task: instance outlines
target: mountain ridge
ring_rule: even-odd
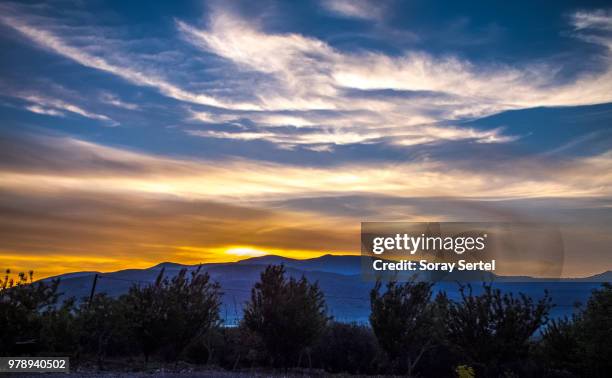
[[[59,290],[63,298],[73,297],[78,301],[88,300],[94,280],[94,275],[98,275],[95,293],[103,293],[115,297],[126,293],[132,285],[140,285],[153,283],[163,268],[167,277],[173,277],[182,269],[193,270],[200,266],[202,270],[209,273],[213,281],[219,282],[223,293],[221,314],[226,324],[236,324],[240,319],[244,304],[249,300],[252,287],[259,279],[261,273],[270,262],[284,263],[288,276],[298,278],[303,276],[312,282],[317,282],[325,296],[330,315],[340,321],[367,323],[370,309],[369,302],[369,295],[374,283],[361,277],[361,256],[355,255],[334,256],[329,255],[303,260],[268,255],[260,257],[245,259],[237,262],[188,265],[166,262],[143,269],[126,269],[113,272],[75,272],[45,279],[60,278]],[[592,290],[599,287],[601,280],[611,281],[612,272],[608,271],[600,274],[579,279],[522,279],[523,282],[514,282],[508,277],[502,277],[493,283],[506,292],[524,292],[535,299],[542,297],[545,290],[549,291],[557,307],[553,309],[552,317],[571,315],[576,302],[585,303]],[[459,299],[457,282],[437,282],[434,286],[434,290],[445,290],[450,298]],[[474,285],[476,293],[483,288]]]
[[[81,271],[66,273],[50,277],[44,278],[44,280],[49,280],[57,278],[72,278],[80,275],[107,274],[118,274],[123,272],[143,270],[158,271],[163,268],[167,270],[194,269],[200,266],[205,267],[226,266],[234,264],[239,265],[261,265],[265,266],[273,264],[282,264],[286,267],[291,268],[296,268],[307,271],[314,271],[350,275],[361,274],[361,255],[337,255],[327,254],[317,257],[305,259],[299,259],[270,254],[270,255],[251,257],[233,262],[225,262],[194,264],[184,264],[172,262],[162,262],[147,268],[131,268],[110,272],[88,271]],[[522,281],[564,281],[575,282],[579,281],[592,282],[605,282],[612,281],[612,270],[608,270],[600,273],[582,277],[558,277],[506,276],[494,275],[495,278],[503,281],[515,279]]]

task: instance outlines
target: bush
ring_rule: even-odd
[[[33,282],[33,273],[18,275],[17,280],[11,280],[8,272],[0,281],[0,355],[67,355],[73,357],[75,363],[95,359],[100,367],[112,357],[134,356],[140,349],[147,359],[154,354],[174,363],[181,359],[197,364],[214,362],[227,369],[247,368],[257,364],[276,367],[307,366],[322,369],[330,373],[369,374],[403,374],[423,376],[574,376],[607,377],[612,368],[612,285],[606,284],[593,292],[585,307],[572,317],[553,321],[544,328],[551,305],[548,295],[537,302],[524,295],[503,294],[485,283],[482,294],[474,295],[469,285],[460,287],[461,300],[451,301],[442,292],[432,301],[432,284],[420,282],[376,284],[371,292],[371,327],[331,322],[326,314],[324,297],[318,286],[304,279],[288,278],[283,266],[268,266],[254,287],[239,328],[219,328],[220,288],[198,269],[189,274],[185,269],[172,279],[166,278],[161,271],[154,284],[132,287],[129,293],[117,299],[100,294],[77,306],[72,298],[58,305],[58,280]]]
[[[585,308],[571,319],[564,319],[552,322],[544,331],[541,346],[541,357],[548,366],[558,371],[567,372],[582,376],[597,377],[607,377],[612,369],[612,347],[610,341],[612,337],[612,285],[604,283],[600,289],[594,290]]]
[[[134,349],[134,345],[131,341],[130,332],[126,315],[126,308],[122,301],[109,297],[105,294],[97,294],[89,301],[83,302],[76,312],[76,328],[80,337],[78,343],[81,352],[86,354],[95,356],[97,364],[101,368],[106,356],[116,356],[128,354]]]
[[[578,342],[578,330],[575,324],[575,319],[565,318],[554,320],[545,328],[539,348],[536,352],[538,358],[545,363],[547,368],[552,371],[563,372],[579,372],[582,364]]]
[[[274,366],[292,366],[301,365],[304,352],[309,356],[309,348],[314,344],[325,328],[328,321],[323,293],[316,284],[310,284],[304,276],[299,280],[292,278],[286,279],[284,265],[275,266],[271,265],[267,267],[261,275],[260,281],[256,283],[251,293],[251,299],[244,311],[242,326],[251,332],[263,346],[266,353],[266,358]]]
[[[612,370],[612,285],[605,282],[599,290],[594,290],[584,310],[580,315],[577,322],[577,326],[579,331],[579,344],[583,354],[586,369],[585,370],[586,375],[602,377],[608,376]]]
[[[231,370],[239,368],[249,367],[253,360],[249,358],[249,352],[255,343],[244,334],[249,331],[240,327],[221,327],[210,334],[210,346],[212,362],[226,369]]]
[[[369,374],[373,374],[377,372],[382,358],[380,349],[375,336],[370,327],[361,325],[332,322],[326,328],[319,341],[313,349],[313,362],[316,367],[320,368],[332,373]]]
[[[473,295],[471,286],[460,286],[461,300],[458,302],[448,301],[448,317],[445,323],[448,340],[460,356],[461,362],[473,367],[478,371],[476,375],[495,376],[511,372],[519,372],[528,357],[531,344],[531,339],[535,332],[547,322],[547,318],[551,305],[551,300],[546,292],[543,299],[536,302],[521,293],[517,298],[511,294],[501,294],[500,290],[493,289],[491,285],[484,284],[484,292],[479,295]]]
[[[384,293],[379,292],[383,284],[378,280],[370,293],[371,305],[370,323],[380,345],[388,355],[396,372],[405,373],[410,376],[415,373],[424,355],[439,343],[439,333],[437,304],[431,301],[433,283],[410,281],[402,284],[392,281],[388,282]]]
[[[220,324],[219,310],[221,302],[221,294],[219,284],[211,282],[208,273],[201,273],[199,268],[191,273],[191,277],[187,277],[187,270],[183,269],[171,280],[164,276],[164,269],[160,272],[154,284],[143,286],[134,285],[121,300],[125,303],[126,317],[131,331],[138,343],[146,361],[154,352],[160,352],[165,361],[176,361],[186,346]]]
[[[0,355],[6,356],[11,355],[34,354],[42,347],[41,340],[41,330],[44,324],[42,314],[46,310],[51,311],[56,304],[59,296],[58,290],[59,280],[33,282],[33,272],[26,273],[19,273],[16,281],[10,278],[10,270],[7,270],[4,278],[0,278],[0,328],[2,332],[0,339]]]
[[[76,353],[79,345],[79,331],[77,326],[75,326],[76,322],[75,309],[75,302],[73,298],[69,298],[60,305],[48,306],[41,314],[41,322],[40,341],[41,353],[44,351],[45,355],[68,356],[76,357]]]

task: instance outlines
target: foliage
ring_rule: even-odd
[[[40,336],[44,323],[41,314],[44,310],[56,304],[59,296],[58,290],[59,280],[33,282],[33,272],[26,273],[19,273],[17,279],[10,278],[11,271],[7,270],[4,278],[0,278],[0,330],[2,330],[2,337],[0,337],[0,355],[7,356],[9,352],[14,354],[31,353],[40,348]]]
[[[413,374],[424,354],[432,348],[437,341],[437,330],[438,330],[435,304],[430,301],[432,294],[432,283],[410,281],[403,284],[391,281],[386,284],[386,289],[382,294],[380,290],[382,285],[381,281],[377,281],[370,294],[371,304],[370,323],[380,345],[386,352],[395,365],[397,372],[406,372],[409,376]]]
[[[447,322],[445,322],[448,341],[454,346],[464,362],[480,370],[483,375],[499,375],[520,365],[528,356],[530,345],[530,341],[535,332],[547,322],[549,311],[551,307],[551,300],[547,293],[537,302],[521,293],[516,297],[512,294],[506,293],[502,294],[499,289],[495,289],[489,284],[483,284],[483,293],[474,296],[471,286],[460,286],[461,300],[457,302],[449,301]]]
[[[550,367],[559,371],[565,371],[582,376],[599,377],[607,377],[612,369],[612,345],[610,341],[612,337],[612,285],[604,283],[600,289],[594,290],[585,308],[570,319],[567,318],[552,322],[544,331],[541,346],[541,357]]]
[[[612,368],[612,285],[605,283],[601,289],[593,291],[592,295],[588,302],[586,307],[580,315],[577,325],[579,332],[579,345],[583,352],[583,360],[586,366],[588,375],[595,376],[608,376]]]
[[[313,350],[313,360],[317,366],[322,368],[329,372],[336,373],[365,374],[373,374],[377,372],[381,361],[381,353],[375,336],[370,327],[354,324],[350,324],[335,322],[331,322],[325,330]]]
[[[41,329],[40,330],[40,349],[48,355],[67,356],[71,356],[76,357],[75,352],[77,351],[75,346],[79,345],[79,331],[77,326],[76,328],[75,301],[73,298],[68,298],[61,304],[56,304],[52,306],[47,306],[45,310],[40,314]]]
[[[487,284],[480,294],[474,294],[470,286],[460,286],[461,298],[453,302],[442,292],[432,300],[432,284],[419,282],[376,284],[371,292],[371,326],[330,322],[326,314],[324,297],[318,286],[304,279],[288,278],[283,266],[269,266],[262,272],[260,281],[254,286],[240,326],[235,328],[219,327],[220,287],[198,269],[189,273],[185,269],[170,279],[161,272],[154,283],[132,287],[126,295],[116,298],[101,294],[77,304],[71,297],[59,303],[59,280],[33,281],[33,273],[23,274],[11,281],[9,271],[0,281],[0,355],[71,356],[73,364],[95,361],[100,369],[112,363],[112,359],[135,358],[141,354],[168,362],[186,361],[193,364],[215,363],[232,371],[259,365],[266,367],[313,367],[331,373],[367,374],[403,374],[423,376],[573,376],[606,377],[612,369],[612,286],[608,283],[593,292],[585,307],[572,317],[546,322],[551,300],[548,296],[536,301],[524,295],[503,294]]]
[[[473,378],[475,377],[475,373],[473,368],[469,366],[465,365],[459,365],[461,366],[457,366],[456,371],[455,369],[458,378]]]
[[[301,365],[304,352],[308,355],[309,349],[316,341],[323,331],[329,319],[326,314],[326,308],[323,294],[316,283],[311,285],[305,277],[298,279],[285,277],[285,268],[281,265],[276,266],[270,265],[261,274],[260,281],[256,283],[251,293],[251,299],[244,311],[243,326],[255,335],[261,342],[272,365],[277,366]]]
[[[80,349],[79,352],[95,356],[98,366],[101,367],[107,355],[121,355],[129,352],[132,346],[130,342],[130,332],[128,325],[124,303],[121,301],[111,298],[104,294],[97,294],[89,301],[83,302],[76,312],[76,318],[75,325],[80,337],[77,343]]]
[[[248,355],[255,341],[248,338],[253,335],[242,327],[223,327],[210,333],[210,348],[212,353],[211,358],[213,362],[226,369],[232,370],[249,367],[255,360],[249,359]]]
[[[142,286],[135,285],[121,299],[125,304],[126,317],[134,336],[147,360],[151,354],[160,351],[165,360],[174,361],[178,358],[186,346],[193,340],[203,336],[207,332],[220,324],[219,310],[221,303],[220,285],[211,282],[208,273],[204,273],[198,268],[188,276],[186,269],[182,269],[176,276],[171,279],[164,277],[164,269],[161,270],[154,284]]]

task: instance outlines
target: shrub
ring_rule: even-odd
[[[10,355],[33,354],[42,347],[40,337],[43,325],[42,312],[51,308],[57,303],[59,295],[57,291],[60,280],[33,282],[33,272],[26,273],[19,273],[17,280],[11,279],[8,269],[4,278],[0,278],[0,328],[2,332],[0,339],[0,355]]]
[[[226,369],[231,370],[244,367],[248,367],[248,356],[249,350],[254,344],[244,336],[244,329],[239,327],[221,327],[210,334],[209,342],[212,362]]]
[[[375,336],[370,327],[361,325],[332,322],[327,327],[313,350],[313,361],[316,367],[322,368],[331,373],[372,374],[377,373],[381,357],[381,351],[379,347]]]
[[[251,299],[245,308],[242,326],[251,332],[261,343],[266,353],[266,357],[273,366],[288,366],[301,365],[304,352],[309,356],[309,348],[314,344],[325,328],[328,321],[323,293],[316,283],[311,285],[305,277],[298,279],[285,277],[285,269],[283,265],[275,266],[271,265],[267,267],[261,275],[260,281],[256,283],[251,292]]]
[[[382,294],[380,290],[382,285],[381,281],[377,281],[370,294],[371,304],[370,323],[380,345],[388,355],[398,373],[406,372],[409,376],[415,373],[419,364],[425,353],[432,349],[438,342],[438,333],[436,304],[430,301],[432,293],[432,283],[410,281],[403,284],[391,281],[386,284],[386,289]]]
[[[131,331],[138,343],[147,361],[152,353],[161,352],[163,358],[168,361],[176,361],[186,346],[220,324],[219,310],[221,302],[220,285],[211,282],[208,273],[202,273],[198,267],[188,278],[186,269],[182,269],[176,276],[171,279],[164,277],[164,269],[160,272],[154,284],[143,286],[134,285],[122,299],[125,304],[126,314]]]
[[[580,315],[577,324],[579,332],[579,344],[583,354],[586,367],[585,375],[605,377],[612,371],[612,285],[609,283],[604,283],[600,289],[594,290],[584,310]]]
[[[461,300],[457,302],[449,301],[446,328],[448,340],[455,348],[463,362],[477,369],[477,375],[499,375],[507,372],[519,370],[528,357],[531,336],[547,322],[548,313],[551,307],[551,300],[547,293],[539,301],[535,302],[529,297],[521,293],[517,298],[511,294],[501,294],[500,289],[494,289],[488,284],[483,284],[484,292],[479,295],[473,295],[471,286],[460,286]]]
[[[82,353],[95,356],[97,364],[101,368],[106,356],[115,356],[127,354],[132,350],[134,346],[131,342],[126,313],[126,309],[122,301],[109,297],[105,294],[97,294],[89,301],[83,302],[76,312],[76,325],[78,330],[79,338],[78,344]]]
[[[75,309],[75,302],[73,298],[69,298],[60,305],[48,306],[41,314],[40,348],[45,355],[70,356],[76,357],[79,341],[79,331],[77,326],[75,326],[76,322]]]
[[[541,357],[549,367],[558,371],[568,372],[582,376],[599,377],[607,377],[612,369],[612,347],[610,341],[612,337],[612,285],[604,283],[600,289],[594,290],[585,308],[570,319],[567,318],[553,322],[544,330],[541,345]]]

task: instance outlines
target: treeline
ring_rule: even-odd
[[[173,278],[164,277],[163,270],[153,284],[134,285],[127,294],[115,299],[100,293],[78,304],[72,299],[58,303],[58,281],[32,282],[32,274],[21,274],[14,282],[8,275],[0,281],[0,356],[70,356],[72,367],[93,362],[101,369],[108,368],[111,361],[129,359],[140,368],[153,364],[185,363],[217,366],[230,370],[261,368],[285,369],[290,368],[313,369],[330,373],[375,374],[399,374],[411,376],[462,377],[484,376],[605,377],[612,369],[612,285],[606,284],[594,291],[587,304],[571,318],[549,322],[548,315],[552,305],[548,294],[536,301],[526,296],[502,293],[487,283],[479,294],[474,294],[470,286],[460,286],[461,299],[451,300],[442,292],[434,294],[432,283],[422,282],[377,282],[370,293],[371,313],[369,326],[334,322],[327,314],[324,295],[317,284],[287,276],[283,266],[268,266],[253,288],[239,327],[224,327],[219,314],[223,289],[211,280],[207,272],[183,270]]]

